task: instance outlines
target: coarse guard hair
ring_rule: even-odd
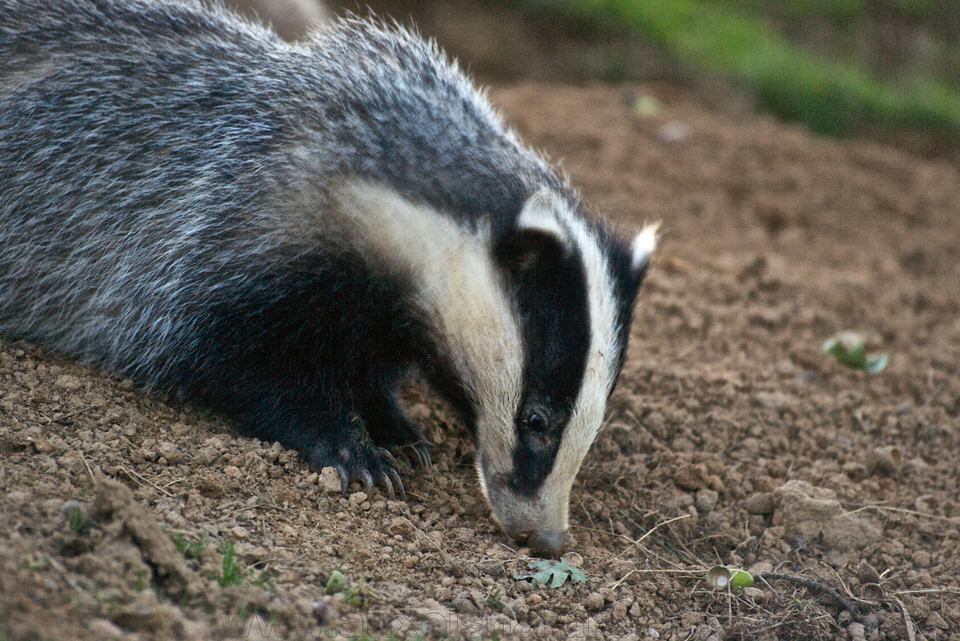
[[[464,75],[431,44],[401,27],[353,17],[337,20],[301,43],[292,43],[217,6],[174,0],[0,0],[0,334],[42,344],[124,376],[177,401],[199,404],[232,417],[241,432],[296,448],[312,468],[335,467],[346,487],[353,481],[381,485],[391,496],[404,491],[391,450],[430,463],[422,429],[408,418],[395,396],[403,379],[415,370],[458,410],[477,443],[476,465],[484,493],[506,533],[542,554],[562,550],[571,486],[602,419],[624,359],[634,300],[656,244],[655,226],[627,242],[585,212],[577,193],[539,156],[523,146]]]

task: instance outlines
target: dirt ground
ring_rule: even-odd
[[[666,239],[638,303],[630,355],[611,406],[611,417],[586,461],[573,492],[568,560],[588,574],[582,584],[537,588],[512,576],[529,562],[492,524],[472,472],[473,444],[443,411],[414,391],[410,412],[426,425],[434,446],[432,471],[407,471],[408,502],[389,502],[379,493],[342,496],[305,468],[289,450],[232,435],[218,418],[175,409],[121,381],[26,344],[0,345],[0,639],[312,639],[327,638],[530,639],[959,639],[960,633],[960,176],[955,166],[867,143],[828,141],[764,118],[718,116],[665,87],[576,88],[528,85],[494,90],[493,97],[529,142],[543,149],[572,175],[592,207],[631,229],[645,221],[662,219]],[[872,349],[890,354],[890,366],[879,376],[845,369],[819,351],[825,337],[845,328],[865,332]],[[769,576],[744,592],[713,591],[704,581],[706,569],[721,563]],[[330,597],[324,589],[336,569],[349,585]]]

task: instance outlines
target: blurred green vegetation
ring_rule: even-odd
[[[762,107],[783,118],[805,123],[817,133],[841,135],[864,131],[916,131],[956,144],[960,139],[960,95],[948,78],[930,76],[923,68],[888,79],[858,61],[830,55],[792,40],[776,28],[774,17],[786,21],[811,18],[839,25],[892,15],[901,20],[921,21],[935,26],[944,21],[943,3],[936,0],[792,0],[784,3],[765,0],[540,0],[526,0],[531,6],[562,12],[597,27],[614,26],[631,30],[645,37],[693,71],[703,70],[741,81],[752,89]],[[960,9],[948,8],[951,20],[960,18]]]
[[[735,4],[748,7],[754,10],[764,12],[772,8],[797,17],[812,18],[826,18],[838,23],[846,23],[869,16],[878,11],[919,20],[935,19],[942,14],[944,0],[791,0],[773,3],[769,0],[735,0]]]

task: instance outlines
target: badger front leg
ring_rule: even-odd
[[[362,399],[361,407],[370,438],[376,445],[402,452],[407,455],[413,464],[426,468],[432,466],[430,448],[422,428],[411,420],[397,401],[396,394],[398,375],[381,371],[368,384]]]
[[[368,436],[363,419],[356,409],[353,394],[348,390],[338,386],[322,385],[315,381],[294,383],[288,380],[279,385],[262,384],[261,389],[247,391],[261,399],[246,407],[239,425],[240,431],[246,435],[276,441],[299,452],[311,469],[318,472],[328,466],[337,470],[343,491],[347,491],[352,482],[357,481],[369,489],[376,485],[382,486],[390,498],[405,497],[405,491],[396,466],[396,461],[389,451],[373,443]]]

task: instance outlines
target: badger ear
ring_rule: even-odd
[[[659,223],[647,224],[636,236],[631,243],[630,270],[632,276],[638,285],[644,277],[658,242]]]
[[[564,256],[569,252],[570,240],[566,231],[560,222],[559,208],[565,205],[553,192],[544,188],[529,197],[511,226],[503,235],[501,240],[497,244],[497,255],[502,264],[510,269],[523,271],[546,259],[552,259]]]

